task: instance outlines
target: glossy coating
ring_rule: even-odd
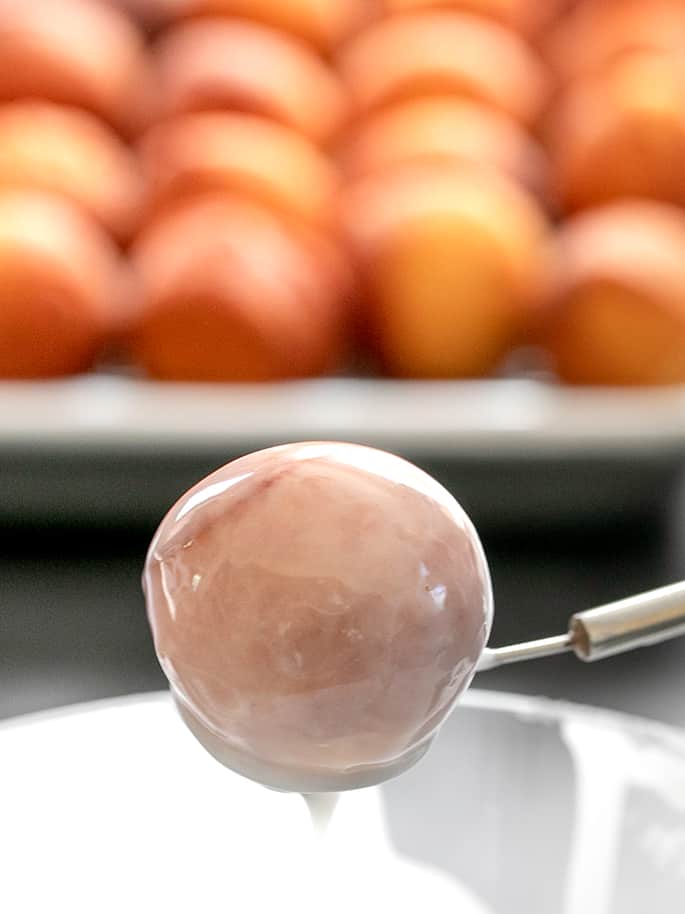
[[[301,790],[343,789],[381,781],[411,765],[424,751],[458,696],[468,687],[489,634],[492,617],[492,597],[487,565],[474,527],[452,496],[427,474],[396,456],[358,445],[316,442],[287,445],[251,454],[221,468],[187,492],[165,517],[150,546],[143,582],[157,652],[186,722],[206,747],[226,765],[270,786]]]

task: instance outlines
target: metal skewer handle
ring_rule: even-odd
[[[572,649],[581,660],[593,661],[640,647],[654,644],[685,634],[685,582],[680,582],[575,614],[570,618],[568,634],[492,649],[486,648],[477,669],[479,672],[510,663],[558,654]]]

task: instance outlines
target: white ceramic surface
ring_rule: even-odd
[[[466,695],[427,756],[416,767],[388,784],[343,795],[325,842],[318,844],[300,796],[271,792],[226,771],[204,752],[180,723],[166,694],[129,697],[16,719],[0,726],[0,910],[11,912],[203,912],[414,911],[511,914],[678,914],[685,892],[685,734],[629,717],[544,701],[473,690]]]

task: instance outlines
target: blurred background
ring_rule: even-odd
[[[678,0],[166,0],[0,0],[0,717],[164,686],[148,632],[139,580],[148,542],[164,512],[188,486],[224,462],[261,446],[306,439],[341,439],[387,448],[413,460],[449,487],[477,524],[491,565],[497,608],[493,645],[561,633],[571,612],[685,577],[683,478],[685,444],[685,4]],[[685,725],[685,643],[674,642],[592,666],[565,656],[481,675],[478,686],[584,701]]]

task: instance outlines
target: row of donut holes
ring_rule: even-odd
[[[351,338],[389,374],[414,377],[464,377],[492,373],[520,345],[536,343],[561,378],[578,383],[669,383],[685,379],[685,220],[676,206],[621,197],[640,197],[682,203],[685,192],[680,150],[685,151],[685,77],[677,54],[685,45],[685,10],[674,0],[582,2],[541,22],[538,3],[511,0],[440,3],[392,0],[390,13],[362,26],[360,13],[378,13],[374,5],[307,0],[292,3],[182,0],[130,1],[138,10],[183,19],[154,37],[152,54],[134,23],[114,7],[91,0],[49,0],[31,5],[0,3],[0,286],[0,374],[12,378],[86,371],[104,353],[123,348],[153,376],[178,379],[257,381],[335,371],[349,356]],[[545,212],[572,211],[614,199],[550,232]],[[125,258],[108,235],[128,249]]]

